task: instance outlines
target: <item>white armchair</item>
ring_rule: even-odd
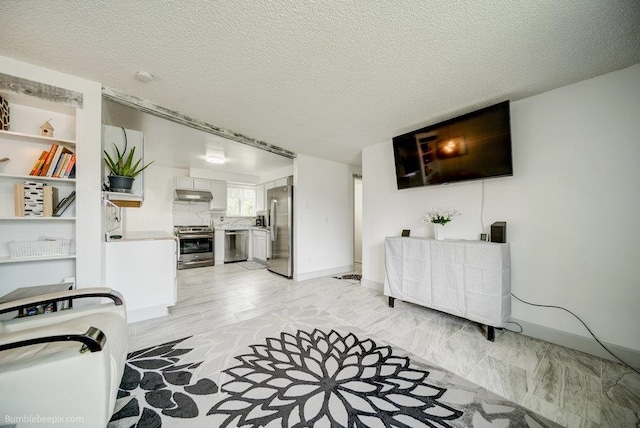
[[[44,418],[50,418],[63,426],[73,421],[73,426],[99,427],[107,425],[114,408],[118,387],[123,373],[128,343],[128,333],[124,301],[119,293],[108,288],[87,288],[59,292],[0,304],[0,315],[41,304],[89,298],[100,298],[103,303],[70,309],[49,314],[0,321],[0,413],[4,419],[0,423],[16,424],[20,427],[35,425],[41,426]]]

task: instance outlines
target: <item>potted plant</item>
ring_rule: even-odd
[[[133,182],[136,177],[154,161],[140,167],[141,157],[134,164],[135,151],[135,147],[128,151],[125,139],[125,146],[122,153],[114,142],[115,153],[115,157],[110,156],[106,150],[103,150],[105,157],[104,159],[110,171],[109,180],[109,187],[111,191],[127,193],[131,193]]]

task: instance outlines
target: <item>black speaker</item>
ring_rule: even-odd
[[[502,243],[506,243],[507,235],[506,226],[506,222],[501,221],[499,222],[494,222],[491,226],[490,234],[490,238],[491,242]]]

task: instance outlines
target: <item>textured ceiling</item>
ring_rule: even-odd
[[[640,62],[640,0],[476,1],[313,1],[289,0],[210,1],[52,0],[26,1],[4,0],[0,2],[0,54],[88,79],[292,151],[357,165],[361,149],[440,119],[506,99],[516,100]],[[157,78],[144,84],[133,78],[137,70],[147,70]]]

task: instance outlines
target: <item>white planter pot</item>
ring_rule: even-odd
[[[445,226],[441,224],[437,223],[433,223],[434,231],[434,238],[437,240],[445,240]]]

